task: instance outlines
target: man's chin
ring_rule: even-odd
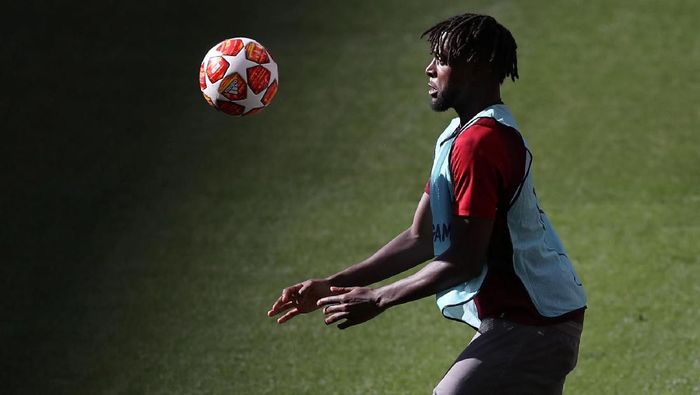
[[[436,112],[443,112],[449,109],[450,108],[445,102],[445,101],[438,97],[439,98],[431,98],[430,105],[431,109]]]

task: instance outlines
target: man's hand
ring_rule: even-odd
[[[327,280],[319,279],[310,279],[298,284],[293,285],[284,289],[280,297],[275,301],[267,315],[272,317],[282,312],[287,312],[277,319],[277,323],[281,324],[302,313],[309,313],[319,308],[316,301],[326,296],[332,295],[330,285]]]
[[[334,295],[323,298],[317,301],[318,306],[325,306],[323,310],[325,317],[324,322],[329,325],[343,319],[346,320],[338,325],[338,329],[344,329],[351,326],[365,322],[373,318],[382,313],[384,309],[380,305],[380,297],[374,289],[362,287],[331,287],[330,290]]]

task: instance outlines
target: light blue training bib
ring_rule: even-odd
[[[531,172],[532,156],[528,148],[526,156],[525,172],[522,183],[512,198],[510,208],[507,213],[507,223],[513,249],[513,264],[515,272],[524,285],[537,311],[544,317],[556,317],[586,306],[585,293],[561,242],[551,224],[539,206]],[[487,117],[518,131],[517,126],[511,114],[505,105],[493,105],[475,115],[464,128],[459,128],[459,118],[454,118],[437,140],[430,182],[430,203],[433,220],[433,237],[434,253],[436,258],[450,247],[454,200],[454,189],[449,160],[452,144],[459,134],[468,132],[468,128],[481,118]],[[437,305],[446,318],[462,321],[478,329],[480,322],[474,299],[484,281],[488,268],[485,262],[480,275],[466,282],[438,293]]]

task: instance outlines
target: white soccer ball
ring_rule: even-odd
[[[265,108],[272,100],[277,92],[278,84],[278,70],[277,65],[267,50],[255,40],[242,37],[237,37],[222,41],[210,49],[205,56],[200,66],[199,75],[200,88],[205,99],[210,105],[227,114],[237,116],[251,115]]]

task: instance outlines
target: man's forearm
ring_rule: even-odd
[[[429,296],[469,280],[479,275],[478,269],[466,270],[464,265],[457,264],[443,260],[435,260],[427,265],[417,273],[388,285],[381,287],[376,290],[379,298],[379,306],[383,309]]]
[[[327,278],[332,286],[366,286],[388,278],[405,271],[433,257],[433,249],[432,240],[420,237],[409,229],[401,233],[370,257],[363,261]]]
[[[466,281],[479,275],[486,260],[486,252],[493,226],[493,221],[486,219],[455,217],[452,223],[452,243],[446,251],[418,272],[406,278],[375,290],[377,294],[379,307],[386,308],[421,298],[439,292]]]

